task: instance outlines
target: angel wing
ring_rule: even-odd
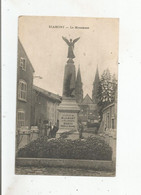
[[[73,40],[73,44],[79,40],[81,38],[79,37]]]
[[[66,39],[66,38],[62,36],[62,39],[69,45],[70,45],[70,41],[69,43],[68,39]]]

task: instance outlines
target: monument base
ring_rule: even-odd
[[[62,133],[71,131],[78,132],[78,113],[80,110],[79,106],[77,104],[75,99],[74,98],[66,97],[62,99],[62,101],[58,108],[59,114],[59,128],[58,132],[59,134]]]

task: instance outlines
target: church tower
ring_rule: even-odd
[[[76,101],[77,103],[81,103],[83,99],[83,86],[81,78],[80,66],[79,64],[77,75],[75,87]]]
[[[94,81],[93,84],[92,97],[92,99],[95,105],[96,104],[98,103],[98,96],[97,98],[99,85],[100,80],[99,77],[98,66],[97,68]]]

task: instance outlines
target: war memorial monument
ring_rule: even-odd
[[[80,109],[77,103],[76,104],[75,90],[76,76],[76,72],[74,62],[73,60],[75,57],[73,50],[74,50],[74,44],[81,38],[77,38],[73,40],[71,38],[70,41],[64,37],[61,38],[67,43],[68,47],[68,53],[67,58],[68,58],[67,62],[65,66],[64,74],[63,89],[62,101],[58,108],[59,114],[59,129],[58,134],[60,134],[66,132],[70,132],[77,134],[78,132],[78,114],[80,110]]]

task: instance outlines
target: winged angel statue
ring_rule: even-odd
[[[71,59],[75,58],[74,51],[73,53],[74,48],[74,44],[81,38],[79,37],[73,40],[71,38],[70,41],[64,37],[62,35],[62,39],[67,43],[68,47],[68,54],[67,58]]]

